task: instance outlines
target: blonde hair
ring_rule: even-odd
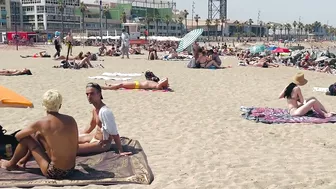
[[[51,112],[58,112],[61,106],[62,102],[62,95],[58,92],[60,91],[55,90],[51,89],[53,90],[49,90],[43,94],[43,100],[42,104],[46,111]]]

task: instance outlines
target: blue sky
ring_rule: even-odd
[[[336,11],[332,10],[336,8],[336,0],[320,0],[319,2],[311,0],[250,0],[228,0],[228,19],[233,20],[247,20],[250,18],[256,22],[258,17],[258,12],[260,9],[260,18],[263,22],[267,22],[272,21],[282,23],[293,23],[294,20],[298,21],[301,16],[301,21],[305,24],[309,23],[313,23],[314,21],[318,21],[322,23],[322,25],[328,23],[336,28]],[[206,19],[208,10],[208,0],[174,0],[177,5],[177,9],[183,10],[187,9],[190,14],[188,18],[191,18],[192,2],[195,1],[195,13],[200,15],[201,19]]]

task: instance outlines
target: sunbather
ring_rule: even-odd
[[[52,56],[50,55],[45,51],[40,51],[42,52],[36,53],[33,55],[32,56],[28,55],[26,56],[20,55],[21,58],[27,58],[32,57],[33,58],[37,58],[41,57],[42,58],[49,58]]]
[[[315,111],[322,116],[326,117],[330,117],[334,115],[334,113],[332,113],[328,112],[320,102],[314,97],[310,98],[305,101],[301,92],[301,89],[298,87],[305,85],[308,81],[304,78],[304,74],[302,73],[298,73],[294,78],[292,83],[289,84],[281,93],[279,97],[280,99],[282,98],[286,98],[287,100],[287,104],[289,109],[289,113],[293,116],[302,116],[306,114],[311,110]]]
[[[10,70],[6,69],[0,70],[0,75],[5,76],[10,76],[25,75],[32,75],[31,71],[30,70],[25,68],[26,69],[20,70]]]
[[[148,80],[140,82],[139,81],[129,82],[124,82],[117,84],[110,84],[104,83],[107,85],[102,87],[100,87],[104,90],[116,90],[121,88],[128,89],[150,89],[163,90],[168,88],[169,87],[168,78],[164,78],[166,79],[161,80],[158,82],[150,81]]]

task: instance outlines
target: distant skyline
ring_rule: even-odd
[[[258,12],[260,9],[260,20],[266,23],[270,21],[281,23],[288,23],[292,24],[295,20],[298,22],[301,16],[301,21],[305,24],[310,24],[316,21],[320,21],[322,25],[327,24],[336,27],[336,12],[333,10],[336,6],[336,0],[322,0],[318,2],[317,1],[297,0],[281,0],[279,4],[275,1],[273,2],[269,0],[228,0],[228,19],[233,20],[237,20],[246,21],[251,18],[256,24],[258,16]],[[208,0],[175,0],[177,9],[182,10],[187,9],[189,13],[188,18],[192,19],[191,18],[192,12],[192,3],[195,2],[195,10],[194,17],[196,13],[203,19],[207,19],[208,15]]]

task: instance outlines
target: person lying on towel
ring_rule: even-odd
[[[28,69],[24,68],[23,70],[18,70],[4,69],[0,70],[0,75],[5,76],[11,76],[26,75],[32,75],[32,72]]]
[[[47,114],[46,116],[38,120],[14,135],[19,143],[14,152],[13,156],[9,161],[5,160],[0,160],[1,168],[9,170],[16,170],[18,169],[23,170],[26,168],[26,164],[30,157],[32,155],[39,166],[42,173],[45,177],[52,179],[64,179],[69,177],[73,171],[76,163],[76,155],[78,147],[78,131],[77,124],[74,118],[68,115],[58,113],[62,103],[62,96],[57,90],[48,90],[43,96],[43,100],[42,104]]]
[[[122,147],[120,138],[116,124],[114,116],[110,108],[104,104],[102,100],[103,98],[101,88],[97,83],[88,83],[86,87],[86,93],[89,103],[93,105],[92,115],[89,127],[85,129],[83,133],[79,137],[79,141],[78,139],[79,146],[77,154],[80,155],[85,155],[95,153],[100,153],[105,152],[110,150],[112,141],[113,139],[119,151],[119,155],[123,156],[132,154],[132,152],[124,152]],[[96,132],[91,132],[96,129]]]
[[[163,78],[165,79],[161,80],[158,82],[148,80],[140,82],[139,81],[129,82],[124,82],[117,84],[110,84],[104,83],[107,85],[102,87],[103,90],[117,90],[122,88],[125,89],[149,89],[160,90],[164,90],[168,88],[169,87],[168,78]]]
[[[335,113],[328,112],[322,104],[314,97],[304,100],[301,90],[299,86],[303,86],[304,85],[309,81],[304,78],[304,74],[302,73],[297,73],[294,77],[292,82],[285,88],[284,88],[279,97],[279,99],[285,98],[287,99],[287,103],[290,115],[295,116],[302,116],[306,115],[309,111],[313,110],[322,116],[328,118],[328,117],[332,117]]]
[[[21,58],[30,58],[28,57],[36,58],[40,58],[38,57],[43,58],[49,58],[52,56],[50,55],[45,51],[40,51],[42,52],[36,53],[33,55],[32,56],[28,55],[26,56],[20,55]]]

